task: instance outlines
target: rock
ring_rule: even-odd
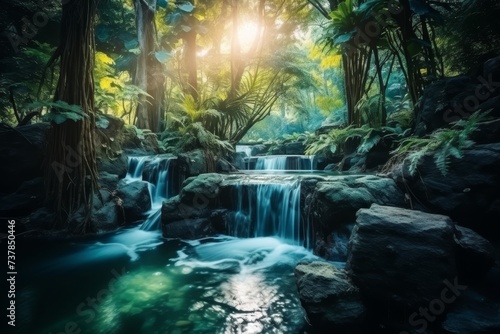
[[[304,155],[305,147],[305,145],[301,142],[294,142],[290,143],[286,143],[284,146],[285,150],[285,154],[290,155]]]
[[[339,166],[336,164],[331,163],[333,164],[328,164],[324,169],[324,171],[337,171],[339,170]]]
[[[111,159],[106,156],[102,156],[97,159],[98,169],[101,173],[104,172],[116,175],[120,178],[124,178],[127,174],[128,160],[127,156],[125,154],[121,154],[113,159]]]
[[[148,189],[147,183],[140,181],[135,181],[131,183],[119,185],[119,187],[116,192],[117,196],[123,200],[123,207],[125,214],[126,221],[129,222],[136,220],[143,217],[144,213],[151,208],[151,201]]]
[[[496,119],[486,122],[482,122],[478,124],[478,129],[471,135],[471,139],[477,144],[484,144],[495,143],[500,142],[500,119]]]
[[[500,117],[500,96],[496,96],[487,100],[480,104],[477,108],[477,110],[480,110],[484,112],[488,112],[488,116],[490,116],[496,118]],[[476,131],[476,137],[482,137],[482,135],[480,132]]]
[[[366,154],[354,153],[353,154],[347,155],[344,157],[340,165],[342,169],[340,170],[344,171],[348,171],[354,173],[363,173],[366,169],[365,165],[366,161]]]
[[[486,61],[483,66],[483,78],[487,80],[488,81],[490,77],[493,82],[500,82],[500,56],[497,56]]]
[[[463,100],[469,96],[475,96],[475,90],[481,83],[467,76],[455,76],[457,77],[446,78],[435,82],[426,87],[420,102],[416,110],[416,119],[417,135],[423,135],[442,127],[447,126],[452,122],[460,119],[464,116],[460,114],[466,112],[463,108]]]
[[[457,264],[461,280],[468,282],[473,282],[483,277],[486,272],[492,267],[495,261],[495,250],[491,243],[470,229],[460,226],[456,226],[455,237],[455,241],[458,246],[457,253]]]
[[[327,234],[330,233],[332,227],[354,222],[356,216],[356,212],[361,208],[369,208],[372,203],[384,205],[404,206],[404,197],[394,181],[388,178],[383,178],[375,176],[366,175],[364,176],[340,176],[330,181],[317,183],[315,193],[316,199],[314,205],[316,218],[323,226],[327,227]]]
[[[200,149],[184,153],[178,155],[178,165],[180,169],[187,179],[189,177],[196,176],[200,174],[207,173],[208,169],[207,168],[207,163],[204,152]]]
[[[0,155],[2,159],[0,166],[0,175],[4,176],[2,180],[1,194],[8,194],[17,190],[23,182],[42,176],[43,146],[46,132],[49,127],[49,123],[36,123],[15,128],[11,128],[4,125],[0,129]]]
[[[260,145],[256,145],[252,146],[251,152],[251,156],[263,155],[267,153],[268,149],[268,147],[267,146],[263,144],[258,144]]]
[[[55,216],[54,212],[49,209],[45,207],[42,207],[37,210],[31,213],[29,216],[26,224],[28,229],[32,229],[39,230],[37,229],[48,230],[54,228]]]
[[[191,203],[190,205],[180,202],[179,196],[175,196],[163,202],[162,209],[162,221],[163,225],[182,220],[202,218],[208,218],[214,209],[210,208],[206,205],[193,206]]]
[[[119,226],[123,224],[123,216],[120,211],[120,209],[114,201],[108,201],[98,209],[92,213],[92,219],[93,225],[96,229],[98,233],[112,231],[116,230]]]
[[[26,216],[43,205],[45,198],[45,192],[43,178],[39,177],[34,179],[23,182],[21,186],[13,193],[4,196],[0,198],[0,216],[6,217],[13,216]],[[7,180],[10,177],[6,177]]]
[[[188,219],[174,222],[164,225],[163,230],[163,236],[166,238],[176,238],[188,240],[192,240],[215,235],[217,231],[213,229],[210,220],[205,218],[198,218],[196,219]]]
[[[245,152],[237,152],[233,154],[231,162],[235,168],[240,169],[242,170],[247,169],[245,161],[246,156],[247,157]]]
[[[336,328],[348,328],[355,327],[360,324],[363,319],[365,312],[365,308],[360,298],[359,291],[357,287],[353,284],[344,270],[341,270],[326,262],[314,261],[316,262],[302,262],[297,265],[294,272],[300,300],[307,314],[308,319],[313,326],[323,328],[326,326],[331,329]]]
[[[486,61],[483,65],[483,74],[475,79],[467,76],[460,76],[441,79],[427,86],[424,92],[420,102],[416,109],[416,134],[420,136],[433,131],[439,128],[448,126],[453,122],[467,117],[471,114],[478,110],[485,111],[492,109],[491,115],[500,116],[500,106],[498,98],[500,91],[496,85],[500,80],[500,56]]]
[[[314,250],[314,254],[319,256],[327,260],[338,262],[346,262],[348,254],[348,244],[349,240],[354,224],[348,224],[350,225],[343,226],[336,229],[327,236],[325,240],[317,240]]]
[[[449,216],[459,224],[470,228],[489,238],[496,239],[500,238],[500,225],[497,220],[500,215],[500,166],[500,143],[477,145],[468,150],[464,151],[462,159],[458,160],[452,157],[448,173],[445,176],[437,169],[433,157],[428,156],[424,158],[418,166],[415,175],[410,175],[407,168],[398,167],[394,169],[393,177],[402,189],[410,189],[415,203],[420,202],[430,211]]]
[[[224,232],[226,227],[224,218],[225,210],[217,210],[219,203],[219,187],[224,178],[221,174],[212,173],[210,174],[202,174],[196,177],[192,177],[184,181],[180,194],[165,201],[162,206],[161,219],[165,237],[193,238],[193,239]]]
[[[237,172],[238,170],[230,163],[227,160],[223,159],[218,159],[216,167],[216,172],[219,173],[228,173]]]
[[[466,290],[460,298],[454,303],[453,308],[447,315],[445,320],[441,326],[449,333],[458,334],[468,333],[466,334],[477,334],[500,333],[500,302],[491,300],[471,290]]]
[[[119,181],[120,180],[119,176],[115,174],[111,174],[105,171],[99,173],[99,179],[98,181],[101,188],[103,188],[107,189],[111,191],[116,189]]]
[[[439,297],[444,287],[445,279],[452,283],[456,277],[454,230],[454,223],[446,216],[430,214],[423,212],[374,204],[368,209],[362,209],[358,211],[356,224],[353,230],[349,243],[349,252],[346,268],[351,273],[352,278],[363,294],[376,302],[386,303],[390,301],[402,306],[416,307],[427,304],[434,299]]]
[[[273,155],[285,155],[286,153],[285,145],[284,144],[280,144],[277,146],[273,146],[268,149],[268,154]]]
[[[219,184],[224,180],[223,175],[213,173],[199,175],[198,177],[193,177],[188,179],[183,183],[181,193],[180,191],[179,198],[183,204],[194,206],[210,206],[212,207],[218,203]]]

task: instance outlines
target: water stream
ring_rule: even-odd
[[[20,242],[22,264],[18,270],[24,274],[19,280],[18,333],[25,333],[176,333],[302,333],[307,326],[297,295],[293,275],[293,268],[300,260],[316,258],[302,245],[304,236],[296,227],[299,223],[300,184],[291,182],[280,185],[241,186],[241,192],[251,191],[240,198],[239,220],[231,236],[222,236],[192,241],[170,240],[163,238],[160,229],[161,202],[173,194],[169,179],[171,161],[165,158],[135,157],[129,160],[129,172],[123,182],[143,181],[149,183],[152,208],[141,225],[105,235],[58,242]]]

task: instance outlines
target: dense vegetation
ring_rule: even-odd
[[[76,151],[82,150],[85,162],[81,167],[55,175],[47,166],[48,193],[62,212],[71,213],[82,201],[90,208],[89,195],[95,187],[96,172],[93,133],[106,114],[120,118],[138,133],[156,134],[158,145],[166,152],[183,152],[198,148],[219,156],[229,154],[237,142],[262,142],[266,140],[302,141],[308,145],[306,153],[332,155],[342,151],[357,138],[355,150],[365,153],[383,140],[389,139],[396,156],[409,155],[413,161],[432,150],[443,153],[436,161],[444,174],[448,156],[460,157],[460,150],[467,146],[477,116],[469,123],[461,122],[450,130],[440,130],[423,138],[409,137],[415,124],[415,111],[426,87],[442,78],[464,73],[476,75],[484,61],[500,53],[500,5],[495,0],[348,0],[344,1],[216,0],[127,0],[90,1],[87,7],[78,0],[62,1],[19,1],[7,0],[0,13],[2,25],[0,87],[0,121],[13,127],[41,121],[51,122],[53,126],[48,138],[47,165],[64,159],[68,147]],[[330,125],[332,130],[313,133],[323,125]]]

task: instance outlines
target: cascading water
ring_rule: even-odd
[[[148,231],[153,230],[159,230],[161,226],[160,225],[161,207],[163,201],[169,198],[171,191],[169,172],[171,158],[151,157],[144,156],[140,157],[129,157],[128,164],[128,173],[125,179],[126,182],[136,181],[139,180],[147,182],[151,200],[151,210],[147,212],[147,217],[140,229]]]
[[[237,153],[241,152],[245,153],[246,157],[251,157],[252,155],[252,146],[248,145],[237,145],[236,144],[235,149]]]
[[[110,234],[94,236],[95,242],[89,244],[89,240],[39,247],[25,255],[34,263],[31,270],[23,269],[27,276],[39,279],[22,282],[23,302],[30,310],[23,318],[24,333],[45,332],[62,332],[68,323],[83,333],[161,333],[189,332],[202,334],[221,333],[301,333],[309,331],[291,273],[298,261],[318,259],[307,249],[308,227],[303,226],[300,217],[300,180],[296,177],[280,177],[269,184],[269,177],[258,175],[236,184],[234,208],[237,212],[230,236],[221,236],[190,241],[163,239],[159,226],[161,201],[173,195],[177,188],[177,179],[173,161],[168,157],[130,157],[129,170],[124,182],[148,182],[152,204],[152,209],[142,227],[125,228]],[[112,286],[114,293],[102,293]],[[47,300],[55,301],[47,308]],[[28,249],[29,242],[20,249]],[[83,288],[74,289],[76,283]]]
[[[262,237],[273,236],[281,238],[294,245],[299,245],[309,248],[309,226],[306,224],[301,224],[300,213],[300,181],[296,180],[270,184],[264,183],[240,183],[236,185],[237,189],[237,211],[234,217],[234,221],[229,228],[229,233],[234,236],[247,238],[252,237]]]
[[[257,160],[255,167],[256,170],[285,170],[286,168],[287,156],[271,156],[267,157],[258,157]]]
[[[262,156],[254,158],[255,160],[255,170],[293,170],[312,171],[316,169],[315,162],[315,156],[299,155],[275,155],[273,156]],[[249,162],[248,164],[249,168],[250,166]]]

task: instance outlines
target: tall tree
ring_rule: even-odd
[[[135,84],[149,95],[140,94],[136,115],[136,126],[139,128],[149,129],[154,132],[160,131],[160,116],[163,105],[165,85],[165,79],[162,65],[154,55],[157,50],[155,21],[156,5],[156,0],[134,0],[134,6],[136,17],[137,34],[139,42],[140,54],[137,61],[137,65],[135,77]]]
[[[79,113],[69,113],[59,109],[51,109],[52,119],[51,126],[47,134],[46,147],[45,180],[48,200],[52,203],[56,213],[56,224],[60,226],[68,222],[72,219],[75,212],[83,207],[85,216],[81,226],[82,231],[89,230],[93,194],[97,187],[97,174],[95,150],[93,137],[95,126],[94,99],[94,81],[93,74],[94,64],[95,34],[94,30],[96,6],[95,0],[71,0],[63,1],[61,25],[61,38],[60,43],[48,64],[60,61],[60,74],[53,100],[61,105],[60,100],[70,105],[79,106]]]

